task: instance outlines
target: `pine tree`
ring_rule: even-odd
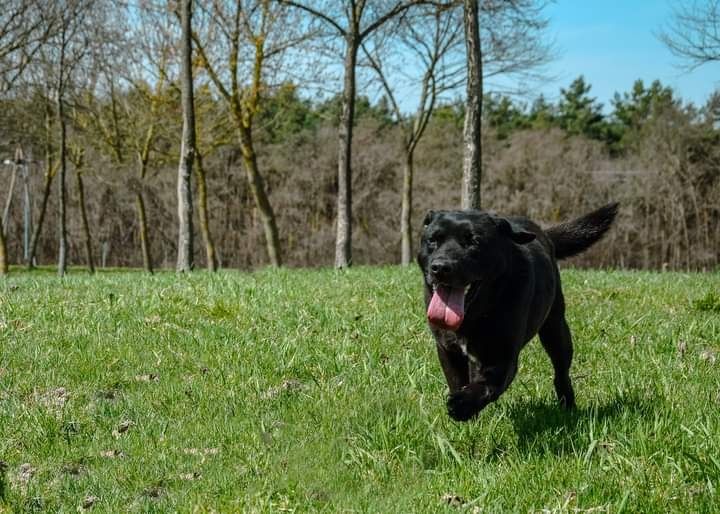
[[[572,82],[567,89],[561,89],[561,98],[558,105],[558,123],[570,135],[583,135],[595,139],[604,139],[605,133],[604,116],[602,112],[602,105],[593,97],[588,96],[592,86],[586,82],[582,75]]]

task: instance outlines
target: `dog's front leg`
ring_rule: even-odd
[[[469,383],[469,365],[468,358],[455,346],[448,345],[444,340],[438,339],[437,344],[437,353],[451,394],[459,391]]]
[[[494,364],[490,366],[485,366],[477,359],[470,356],[469,362],[470,372],[470,383],[463,387],[459,391],[453,392],[448,396],[447,407],[449,416],[458,421],[466,421],[472,418],[490,403],[496,400],[504,392],[514,376],[517,369],[517,359]]]

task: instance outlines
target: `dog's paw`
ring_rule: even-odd
[[[447,400],[447,411],[449,416],[456,421],[468,421],[478,413],[484,406],[478,397],[475,391],[470,388],[466,387],[458,391],[450,394]]]
[[[576,409],[576,405],[574,397],[574,394],[570,393],[571,394],[561,396],[559,399],[559,403],[562,408],[568,411],[572,411]]]

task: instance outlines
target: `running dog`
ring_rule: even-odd
[[[469,420],[501,395],[515,378],[520,350],[537,334],[554,367],[554,385],[560,404],[569,409],[576,405],[569,371],[573,354],[571,334],[565,318],[565,307],[557,261],[583,252],[603,237],[617,216],[618,203],[612,203],[577,219],[544,230],[525,217],[504,217],[478,210],[454,211],[430,211],[425,217],[418,262],[423,273],[427,318],[436,342],[439,359],[449,387],[447,406],[449,417],[459,421]]]

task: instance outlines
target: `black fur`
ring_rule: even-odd
[[[553,243],[555,250],[556,259],[562,259],[576,255],[584,251],[603,237],[615,219],[619,203],[612,203],[577,219],[547,229],[546,233]]]
[[[429,325],[437,343],[438,356],[450,390],[447,406],[449,415],[454,419],[462,421],[470,419],[502,394],[513,380],[517,370],[518,355],[527,342],[537,333],[553,365],[555,374],[554,385],[560,403],[567,408],[574,408],[575,400],[569,372],[573,352],[571,336],[565,317],[565,307],[556,260],[575,255],[598,241],[610,227],[617,213],[617,204],[611,204],[575,220],[544,230],[526,218],[517,217],[505,218],[481,211],[430,211],[425,219],[418,262],[424,276],[426,308],[432,298],[434,286],[467,287],[464,319],[456,332]]]

